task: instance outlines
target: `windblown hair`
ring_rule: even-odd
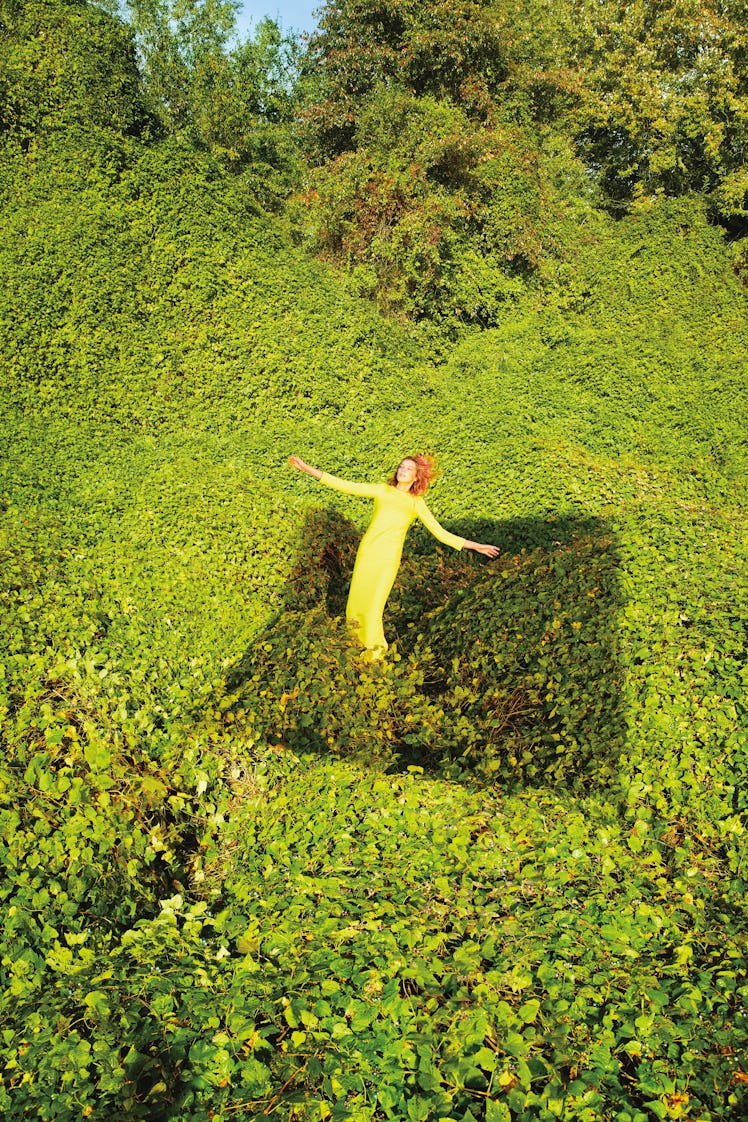
[[[429,485],[434,481],[438,474],[436,460],[430,456],[418,454],[405,456],[400,463],[407,459],[411,460],[416,464],[417,474],[408,492],[416,497],[424,495],[428,489]],[[397,485],[397,468],[388,482],[393,487]]]

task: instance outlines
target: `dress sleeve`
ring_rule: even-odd
[[[453,534],[442,527],[430,511],[427,506],[424,500],[419,498],[416,502],[416,508],[417,516],[421,521],[437,540],[458,550],[462,549],[465,543],[466,539]]]
[[[374,498],[378,495],[381,489],[381,484],[359,483],[341,479],[331,475],[329,473],[323,472],[318,481],[335,490],[348,494],[365,497]]]

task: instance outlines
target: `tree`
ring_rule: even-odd
[[[748,214],[748,7],[743,0],[584,0],[579,6],[575,29],[574,52],[580,77],[578,102],[570,119],[583,155],[599,176],[611,200],[626,203],[635,195],[662,192],[671,196],[700,189],[711,192],[715,210],[723,217]]]
[[[178,132],[194,124],[196,104],[217,83],[225,62],[227,47],[235,29],[235,19],[239,4],[232,0],[127,0],[127,8],[135,35],[147,90],[166,130]]]
[[[311,167],[305,199],[314,245],[353,272],[357,287],[391,311],[455,321],[494,322],[518,272],[532,272],[542,255],[538,218],[540,205],[535,128],[510,81],[513,12],[504,4],[486,0],[447,0],[435,6],[412,0],[334,0],[323,10],[318,34],[312,37],[303,69],[308,86],[303,118],[303,140]]]
[[[132,36],[128,28],[103,5],[80,0],[28,0],[24,3],[6,0],[0,9],[0,129],[27,149],[33,140],[72,129],[103,130],[130,136],[140,135],[150,122],[141,92]]]
[[[499,10],[491,0],[445,0],[437,5],[425,4],[420,0],[331,0],[322,10],[318,32],[311,39],[307,56],[307,70],[315,75],[316,87],[313,102],[306,115],[309,134],[316,137],[321,157],[337,155],[351,146],[359,107],[377,86],[399,87],[416,96],[430,96],[462,103],[477,111],[490,105],[490,98],[506,75],[504,43],[507,32]]]
[[[128,0],[148,96],[166,132],[186,136],[193,142],[207,146],[211,153],[238,171],[259,163],[265,166],[264,177],[295,162],[288,126],[295,107],[296,42],[283,34],[272,20],[261,20],[254,37],[240,43],[236,38],[235,16],[239,6],[234,0]]]

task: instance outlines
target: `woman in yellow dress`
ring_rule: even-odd
[[[474,542],[453,534],[443,528],[430,512],[423,498],[434,473],[433,463],[426,457],[418,455],[403,459],[388,484],[356,483],[338,478],[309,465],[296,456],[288,458],[291,466],[308,474],[331,488],[350,494],[374,499],[374,516],[358,548],[346,609],[346,617],[362,645],[375,658],[381,657],[387,647],[382,621],[383,611],[398,570],[406,533],[417,517],[439,541],[456,549],[471,549],[494,559],[500,552],[496,546]]]

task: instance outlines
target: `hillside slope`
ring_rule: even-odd
[[[681,207],[598,228],[573,265],[581,292],[517,304],[503,326],[431,354],[426,332],[381,320],[196,156],[164,149],[138,158],[102,191],[83,168],[52,190],[56,161],[16,164],[16,205],[3,228],[4,409],[3,413],[5,848],[9,935],[19,952],[5,1015],[41,1021],[24,1049],[13,1046],[11,1088],[26,1117],[45,1117],[52,1093],[101,1112],[126,1101],[126,1117],[204,1117],[209,1105],[312,1119],[351,1102],[345,1117],[483,1117],[554,1117],[592,1110],[616,1118],[672,1117],[686,1086],[703,1118],[740,1116],[730,1057],[742,1039],[742,974],[728,944],[715,950],[711,916],[727,908],[733,933],[743,929],[740,883],[745,752],[741,734],[743,520],[739,502],[746,307],[713,232],[691,207],[687,234]],[[412,960],[413,891],[390,948],[369,967],[354,1060],[334,1019],[324,1026],[335,976],[345,1024],[349,985],[324,948],[301,999],[283,997],[298,967],[273,910],[245,904],[263,848],[240,860],[232,838],[286,806],[316,833],[333,797],[332,823],[343,813],[338,766],[296,761],[321,750],[356,754],[378,770],[396,761],[520,790],[519,803],[487,805],[458,785],[444,805],[425,778],[377,787],[360,771],[355,798],[387,818],[404,796],[447,825],[461,801],[476,831],[500,828],[512,862],[524,850],[511,815],[537,812],[537,875],[552,885],[559,850],[542,827],[546,813],[598,823],[573,852],[576,907],[587,917],[597,896],[578,882],[581,860],[602,861],[611,909],[623,890],[640,901],[654,891],[652,949],[661,957],[683,923],[696,923],[674,975],[653,967],[606,1002],[620,1025],[604,1055],[582,1043],[604,1012],[557,994],[513,926],[501,945],[524,973],[500,986],[497,1011],[482,989],[506,960],[486,947],[485,900],[459,894],[479,873],[409,827],[403,853],[446,877],[427,939],[444,939],[440,908],[465,915],[449,942],[467,974],[448,1001],[481,1003],[464,1064],[450,1075],[450,1031],[430,1010],[450,992],[448,960]],[[440,452],[444,471],[431,505],[446,524],[498,541],[504,552],[495,567],[449,555],[415,531],[386,623],[396,648],[382,671],[358,667],[335,621],[365,508],[302,482],[284,466],[290,450],[351,478],[379,478],[402,453],[422,446]],[[411,964],[392,992],[413,1011],[417,993],[439,1048],[413,1070],[406,1050],[359,1102],[348,1082],[385,1062],[375,1027],[397,1014],[386,1003],[404,962]],[[652,970],[689,1025],[703,1007],[682,1003],[696,984],[712,1005],[724,979],[734,979],[708,1042],[695,1045],[694,1028],[666,1029],[664,1004],[647,1005],[647,1049],[620,1009],[652,998]],[[158,1025],[135,1011],[163,971],[144,941],[177,959],[169,1007],[183,1028],[164,1053]],[[246,1031],[199,1008],[178,978],[203,963],[209,992],[246,1007],[241,1015],[262,1030],[248,1051]],[[607,956],[616,939],[634,959],[644,903],[632,928],[594,920],[588,962]],[[227,913],[198,902],[181,928],[182,903],[157,906],[174,892],[197,901],[217,888]],[[337,900],[333,858],[310,857],[323,899]],[[60,1052],[80,1008],[85,1012],[72,1079]],[[363,895],[361,951],[370,962],[374,897]],[[562,1056],[549,1043],[570,1016],[576,1044]],[[125,1025],[131,1060],[114,1063],[113,1024]],[[246,949],[276,979],[257,990]],[[520,896],[534,930],[544,921],[524,886]],[[61,1012],[53,979],[77,978]],[[511,914],[504,879],[496,882],[504,930]],[[368,881],[382,862],[378,846],[361,866]],[[671,911],[686,892],[690,920]],[[287,1033],[293,1038],[294,1069],[286,1067]],[[585,792],[607,788],[601,807]],[[312,1061],[323,1041],[327,1067]]]

